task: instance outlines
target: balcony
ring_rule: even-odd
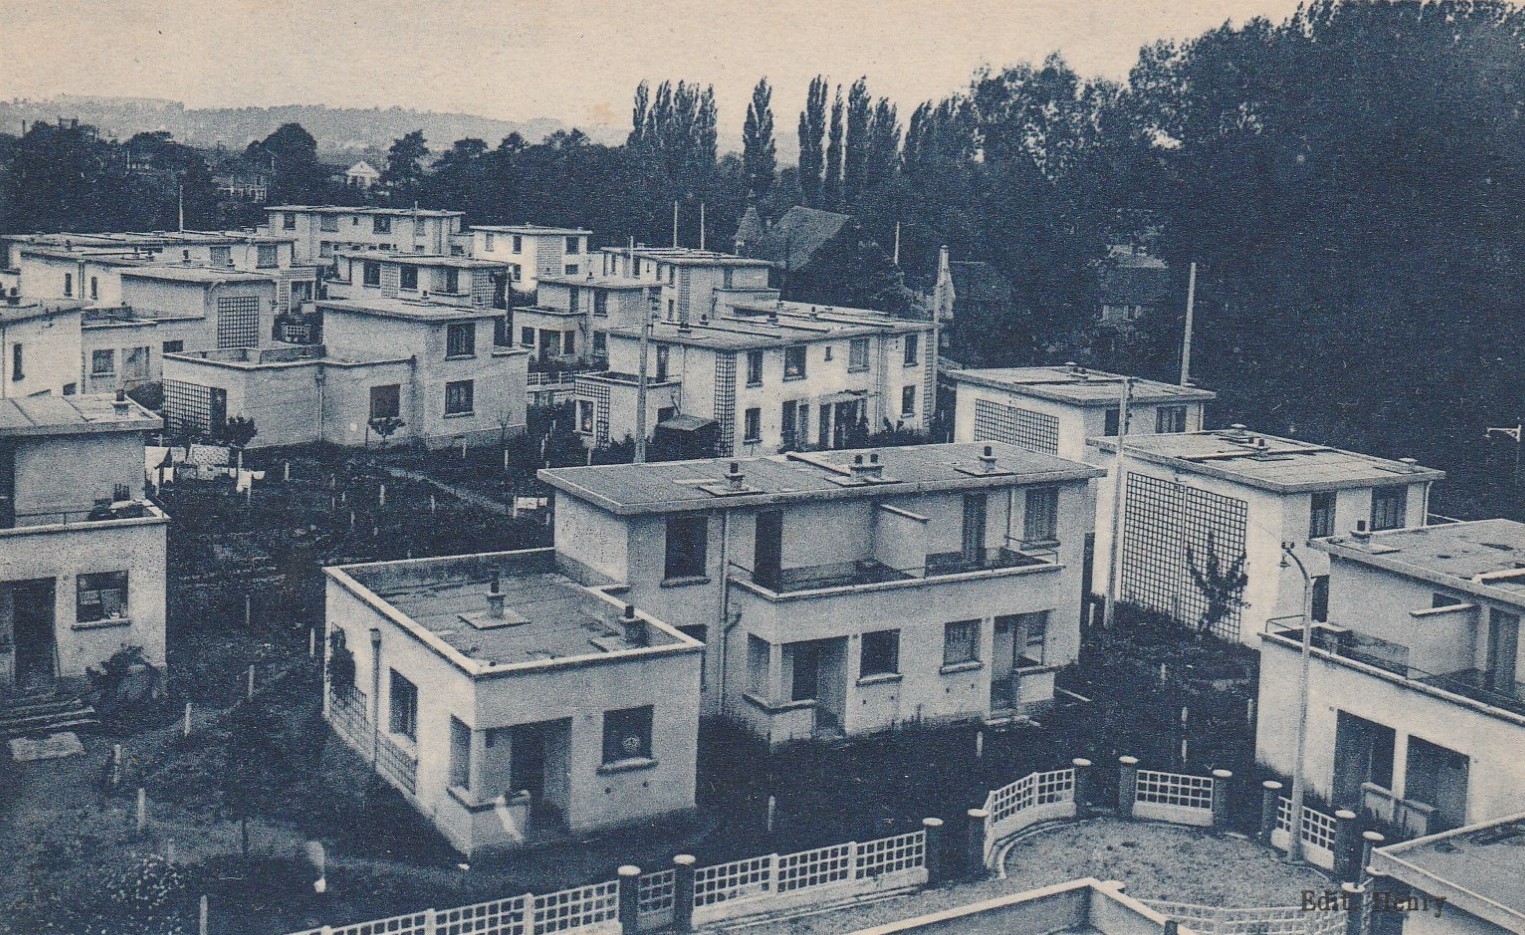
[[[1408,646],[1343,627],[1316,623],[1310,643],[1316,655],[1378,670],[1402,681],[1435,689],[1442,693],[1525,717],[1525,684],[1511,681],[1505,685],[1489,671],[1470,668],[1444,673],[1433,673],[1409,664],[1410,650]],[[1267,621],[1267,632],[1272,639],[1292,648],[1300,647],[1303,631],[1301,626],[1288,626],[1285,619]]]
[[[772,574],[762,574],[732,562],[732,580],[749,585],[749,589],[772,599],[809,592],[834,591],[898,582],[921,582],[926,580],[980,572],[1019,569],[1041,566],[1058,567],[1057,551],[1050,549],[1029,551],[996,547],[971,556],[959,552],[927,554],[925,566],[909,568],[894,568],[873,559],[787,568]]]

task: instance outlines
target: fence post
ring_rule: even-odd
[[[1138,758],[1130,756],[1120,756],[1119,761],[1120,767],[1118,793],[1118,817],[1129,818],[1133,817],[1133,809],[1137,790]]]
[[[1377,831],[1364,831],[1362,835],[1362,849],[1359,860],[1358,872],[1362,869],[1370,868],[1373,850],[1382,845],[1386,837]]]
[[[1262,783],[1262,801],[1260,827],[1260,837],[1263,843],[1270,847],[1273,832],[1277,829],[1277,823],[1279,807],[1280,792],[1283,787],[1282,783],[1274,780],[1267,780]]]
[[[922,820],[924,835],[924,861],[928,876],[928,885],[939,885],[947,879],[945,863],[946,858],[944,824],[942,818],[928,817]]]
[[[1093,765],[1091,760],[1084,758],[1073,758],[1072,763],[1074,778],[1073,794],[1074,808],[1074,818],[1081,819],[1089,817],[1092,801],[1094,797],[1091,787],[1092,777],[1091,769]]]
[[[988,822],[990,812],[980,807],[967,810],[967,817],[964,860],[965,875],[972,879],[982,877],[986,869],[985,857]]]
[[[146,791],[144,787],[139,786],[137,790],[136,811],[136,822],[137,832],[139,836],[146,834],[147,824]]]
[[[693,924],[696,857],[688,854],[678,854],[673,859],[675,875],[673,916],[673,928],[675,932],[686,933],[692,930]]]
[[[623,935],[636,935],[639,929],[639,884],[641,870],[638,866],[626,864],[617,868],[618,886],[617,894],[618,904],[618,918]]]
[[[1211,795],[1211,809],[1213,826],[1214,830],[1221,831],[1227,830],[1230,818],[1229,807],[1230,782],[1233,776],[1232,771],[1225,769],[1216,769],[1211,772],[1214,780]]]
[[[1363,935],[1363,904],[1365,892],[1364,888],[1357,883],[1349,881],[1341,882],[1341,907],[1346,913],[1345,935]]]
[[[1409,889],[1407,885],[1384,872],[1368,867],[1366,871],[1370,878],[1368,884],[1368,898],[1372,900],[1371,924],[1367,935],[1402,935],[1405,912],[1391,911],[1409,897]]]
[[[199,935],[208,935],[209,927],[209,909],[208,898],[205,894],[199,897],[198,916],[198,929]]]
[[[1361,840],[1356,833],[1356,813],[1346,808],[1335,811],[1336,824],[1334,842],[1334,864],[1333,871],[1337,880],[1343,882],[1355,882],[1359,880],[1360,854]]]
[[[437,911],[432,908],[424,910],[424,932],[428,935],[435,935],[437,928]]]
[[[523,935],[536,935],[537,929],[535,915],[536,898],[534,893],[526,893],[523,897],[523,909],[522,913]]]

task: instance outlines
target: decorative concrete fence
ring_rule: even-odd
[[[1042,822],[1077,817],[1077,793],[1091,764],[1089,760],[1077,759],[1071,768],[1046,772],[1034,772],[987,794],[983,807],[970,812],[971,819],[983,821],[981,865],[988,867],[1000,842],[1027,828]]]
[[[1125,756],[1119,759],[1120,769],[1118,812],[1123,816],[1201,827],[1227,827],[1229,782],[1233,774],[1227,770],[1215,770],[1208,776],[1139,769],[1137,758]]]
[[[1349,922],[1345,912],[1310,912],[1299,906],[1236,909],[1157,900],[1143,900],[1139,901],[1199,935],[1342,935]]]
[[[630,935],[667,927],[683,933],[697,925],[921,886],[938,877],[943,849],[940,820],[926,819],[923,830],[864,842],[853,842],[787,854],[773,854],[699,868],[691,855],[677,855],[673,867],[645,874],[635,866],[622,866],[616,880],[539,895],[530,894],[443,910],[432,909],[344,926],[312,929],[292,935],[544,935],[574,931],[579,935]]]
[[[1342,810],[1336,813],[1337,817],[1328,815],[1304,804],[1298,829],[1304,857],[1309,863],[1327,870],[1335,871],[1344,879],[1337,864],[1337,854],[1349,849],[1341,839],[1354,837],[1356,813]],[[1272,781],[1264,783],[1264,803],[1262,811],[1262,836],[1274,847],[1286,852],[1290,847],[1293,823],[1291,800],[1279,794],[1282,784]],[[1274,821],[1268,820],[1274,813]]]

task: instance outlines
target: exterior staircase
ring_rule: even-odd
[[[0,695],[0,741],[21,737],[39,737],[54,733],[92,727],[98,723],[95,711],[79,697],[56,689]]]

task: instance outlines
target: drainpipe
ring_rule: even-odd
[[[317,406],[318,424],[317,441],[321,444],[325,439],[326,375],[323,362],[319,359],[315,373],[315,380],[317,391]]]
[[[374,767],[379,759],[380,730],[379,726],[380,716],[380,703],[379,692],[381,681],[380,671],[381,667],[380,662],[382,633],[379,628],[371,628],[369,632],[372,651],[372,709],[373,713],[372,722],[373,745],[371,762]]]
[[[730,510],[721,510],[721,545],[719,558],[720,564],[721,587],[719,602],[719,618],[720,650],[717,668],[717,713],[723,716],[725,712],[726,688],[726,660],[728,652],[730,630],[735,626],[729,622],[729,596],[730,584],[728,551]]]

